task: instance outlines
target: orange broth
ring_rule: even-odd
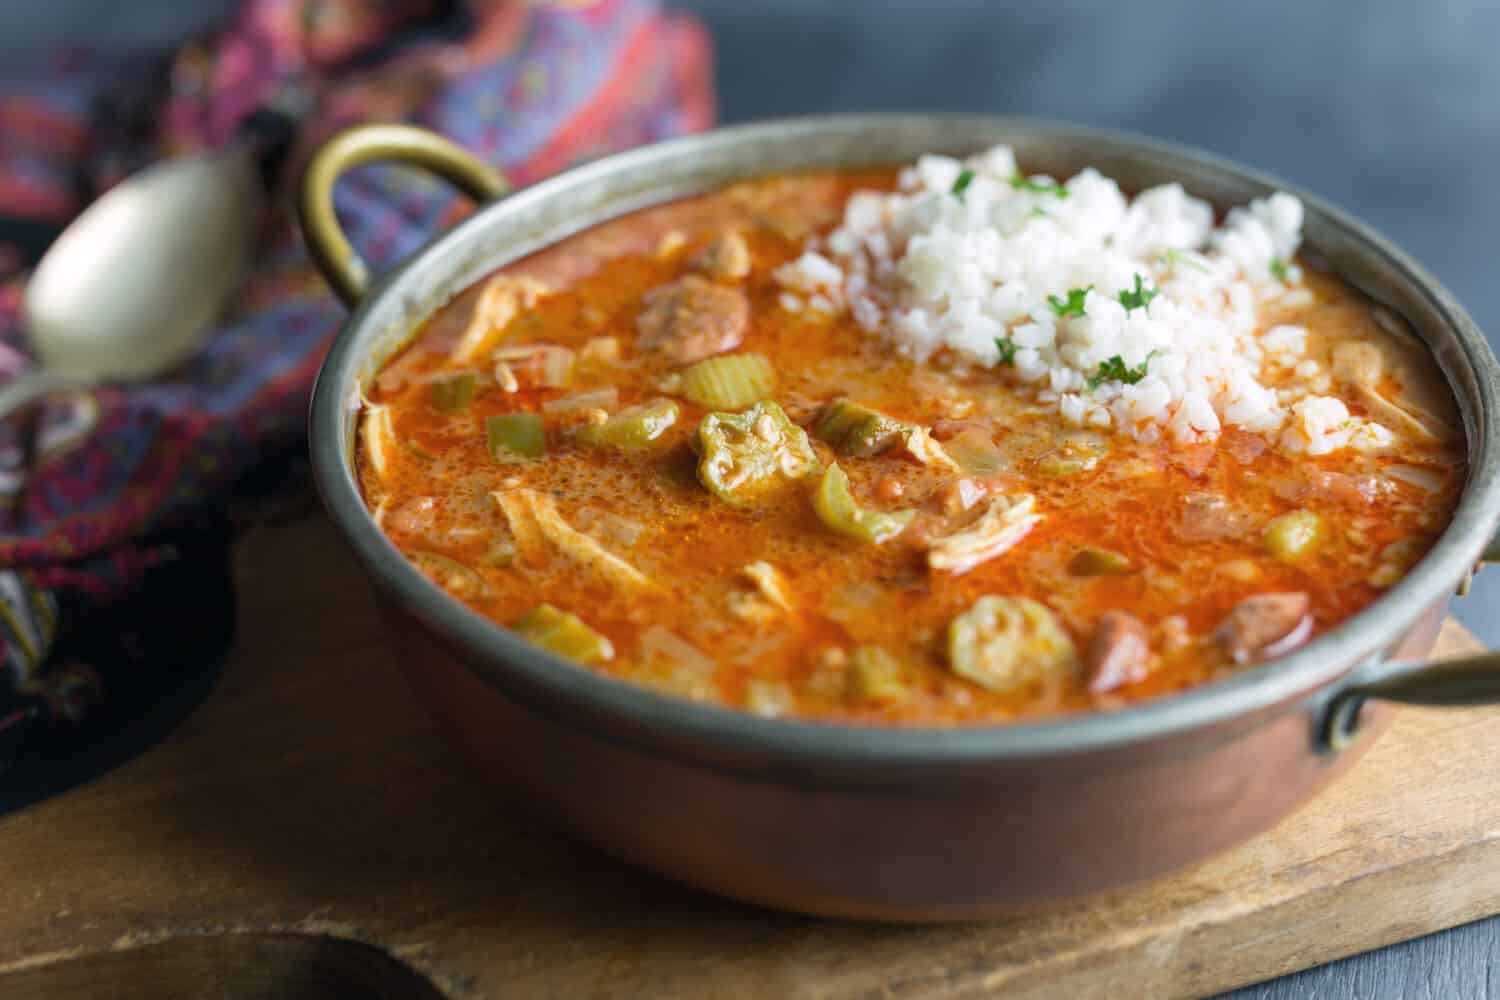
[[[893,171],[782,176],[634,213],[591,229],[504,270],[544,281],[554,289],[499,330],[495,345],[546,343],[583,351],[592,339],[615,337],[620,359],[576,366],[569,386],[504,391],[489,360],[458,364],[448,357],[471,318],[479,289],[470,289],[437,314],[367,389],[370,404],[387,406],[394,438],[378,475],[365,448],[357,467],[365,495],[390,539],[471,608],[505,625],[544,601],[577,615],[612,644],[614,655],[594,669],[683,696],[772,713],[863,723],[936,724],[1008,720],[1111,707],[1191,687],[1237,667],[1213,638],[1217,626],[1242,599],[1266,592],[1302,592],[1309,596],[1314,634],[1333,628],[1383,592],[1372,580],[1384,549],[1402,539],[1424,552],[1448,522],[1464,477],[1464,449],[1447,390],[1424,351],[1381,329],[1367,300],[1334,276],[1308,273],[1314,303],[1262,316],[1264,324],[1295,323],[1310,330],[1308,357],[1325,357],[1333,344],[1353,338],[1377,344],[1389,361],[1380,392],[1442,416],[1447,428],[1438,440],[1401,432],[1388,450],[1290,458],[1254,435],[1228,429],[1216,443],[1186,446],[1110,432],[1090,439],[1103,452],[1094,468],[1068,475],[1042,475],[1037,463],[1077,429],[1015,392],[1004,370],[964,369],[941,358],[915,366],[847,317],[783,310],[771,271],[800,252],[806,237],[835,223],[851,190],[892,186]],[[699,250],[730,228],[744,234],[751,252],[748,332],[737,350],[764,353],[776,371],[773,399],[805,427],[831,399],[846,397],[944,436],[978,428],[993,441],[1003,465],[988,484],[1031,493],[1043,518],[1015,548],[961,575],[935,572],[924,561],[927,539],[968,514],[953,512],[953,474],[893,453],[838,459],[863,506],[919,510],[911,529],[880,545],[840,537],[821,524],[808,497],[815,477],[747,507],[729,506],[697,481],[695,436],[706,409],[676,396],[682,415],[653,447],[636,451],[591,446],[577,437],[585,412],[545,413],[546,455],[531,462],[497,462],[487,446],[483,419],[608,387],[618,391],[613,410],[671,395],[673,364],[635,349],[643,296],[688,271]],[[1049,607],[1082,651],[1104,612],[1124,609],[1140,619],[1151,637],[1144,678],[1099,694],[1081,672],[1007,691],[993,691],[955,674],[945,656],[948,624],[982,595],[1029,596]],[[491,494],[523,487],[551,496],[563,518],[646,576],[649,588],[622,587],[557,554],[529,559],[513,555],[512,528]],[[1262,536],[1269,520],[1296,508],[1318,514],[1327,534],[1310,558],[1285,563],[1269,552]],[[870,697],[855,690],[848,675],[852,649],[879,645],[900,665],[899,694]],[[466,409],[444,412],[433,405],[432,380],[454,370],[475,373],[478,387]],[[756,590],[742,570],[756,561],[777,567],[791,599],[790,610],[745,601]],[[1068,567],[1084,548],[1105,548],[1128,560],[1127,572],[1081,577]],[[1434,493],[1382,475],[1394,463],[1427,471],[1439,485]],[[1209,530],[1188,528],[1193,504],[1213,509]],[[1359,398],[1334,390],[1356,415],[1368,415]],[[828,445],[813,439],[821,466],[835,459]]]

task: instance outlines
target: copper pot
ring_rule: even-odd
[[[1430,347],[1459,404],[1468,442],[1469,476],[1453,521],[1421,564],[1369,608],[1289,656],[1186,692],[1113,712],[994,727],[885,729],[765,719],[670,697],[610,679],[545,653],[453,600],[412,567],[373,524],[351,471],[360,386],[444,303],[500,266],[622,212],[763,174],[819,167],[859,167],[908,161],[925,151],[964,154],[1004,141],[1030,169],[1064,177],[1090,163],[1134,189],[1174,179],[1221,207],[1290,186],[1205,155],[1149,140],[1049,123],[1001,118],[859,114],[767,122],[659,144],[585,165],[512,195],[489,168],[433,134],[402,126],[367,126],[330,139],[308,168],[300,206],[308,242],[334,287],[355,309],[323,365],[312,402],[310,437],[315,472],[327,509],[378,587],[399,659],[416,688],[481,768],[514,796],[604,849],[683,882],[742,899],[810,913],[881,919],[968,919],[1114,887],[1181,867],[1263,831],[1314,793],[1372,740],[1367,697],[1441,705],[1500,700],[1500,657],[1488,655],[1424,666],[1451,593],[1466,584],[1500,520],[1498,367],[1482,335],[1450,295],[1407,256],[1348,215],[1303,192],[1308,250],[1407,322]],[[487,205],[374,285],[333,219],[331,189],[343,169],[372,160],[397,160],[435,170]]]

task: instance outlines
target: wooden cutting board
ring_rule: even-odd
[[[1208,994],[1500,911],[1500,803],[1492,773],[1500,752],[1500,712],[1403,710],[1364,761],[1311,806],[1245,847],[1158,884],[1041,914],[976,925],[925,927],[868,926],[785,916],[712,898],[644,875],[523,820],[471,776],[412,700],[387,651],[367,586],[325,520],[309,518],[257,529],[240,544],[236,567],[241,613],[236,645],[218,690],[165,743],[92,784],[0,821],[0,997],[133,997],[724,997],[893,998],[1190,996]],[[1441,643],[1449,654],[1474,648],[1473,639],[1450,621]]]

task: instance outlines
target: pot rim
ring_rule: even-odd
[[[1193,149],[1145,137],[1040,119],[977,115],[854,113],[778,119],[730,127],[629,150],[566,171],[483,207],[387,273],[358,305],[334,340],[314,385],[308,435],[315,479],[329,514],[375,582],[443,641],[479,679],[545,713],[565,715],[595,731],[610,730],[656,750],[674,748],[699,760],[708,755],[790,764],[913,765],[978,763],[1100,751],[1205,729],[1278,706],[1332,684],[1360,662],[1390,647],[1425,610],[1447,600],[1455,585],[1471,571],[1500,519],[1500,401],[1500,367],[1478,327],[1447,290],[1392,242],[1327,201],[1271,176]],[[1431,551],[1394,587],[1345,622],[1290,655],[1189,689],[1115,710],[1042,720],[947,727],[882,727],[762,718],[738,710],[690,702],[609,677],[540,650],[448,595],[409,563],[374,524],[348,464],[345,420],[348,401],[370,349],[360,343],[383,301],[415,294],[404,282],[422,262],[464,246],[484,246],[482,234],[520,206],[573,195],[615,174],[761,140],[794,138],[813,143],[832,134],[926,126],[935,123],[1062,140],[1219,175],[1226,180],[1287,190],[1370,257],[1381,260],[1421,297],[1453,335],[1460,350],[1457,359],[1473,380],[1472,394],[1455,384],[1455,372],[1444,372],[1464,417],[1469,456],[1468,478],[1453,517]],[[687,192],[662,192],[655,204]],[[532,251],[525,249],[500,259],[511,261]]]

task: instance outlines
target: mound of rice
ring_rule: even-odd
[[[1291,325],[1262,330],[1257,308],[1273,300],[1289,306],[1313,301],[1292,261],[1301,241],[1301,201],[1282,191],[1232,211],[1217,229],[1211,206],[1169,183],[1127,199],[1115,181],[1089,168],[1065,182],[1019,173],[1011,148],[1000,146],[966,160],[927,155],[902,172],[896,193],[858,191],[848,200],[841,225],[777,272],[784,309],[847,313],[863,328],[919,362],[944,349],[970,364],[1012,370],[1018,387],[1055,407],[1070,424],[1129,432],[1146,441],[1167,434],[1181,443],[1214,440],[1226,425],[1264,434],[1286,451],[1324,454],[1344,447],[1379,448],[1392,439],[1385,427],[1353,417],[1338,398],[1313,394],[1329,386],[1317,363],[1304,359],[1306,330]]]

